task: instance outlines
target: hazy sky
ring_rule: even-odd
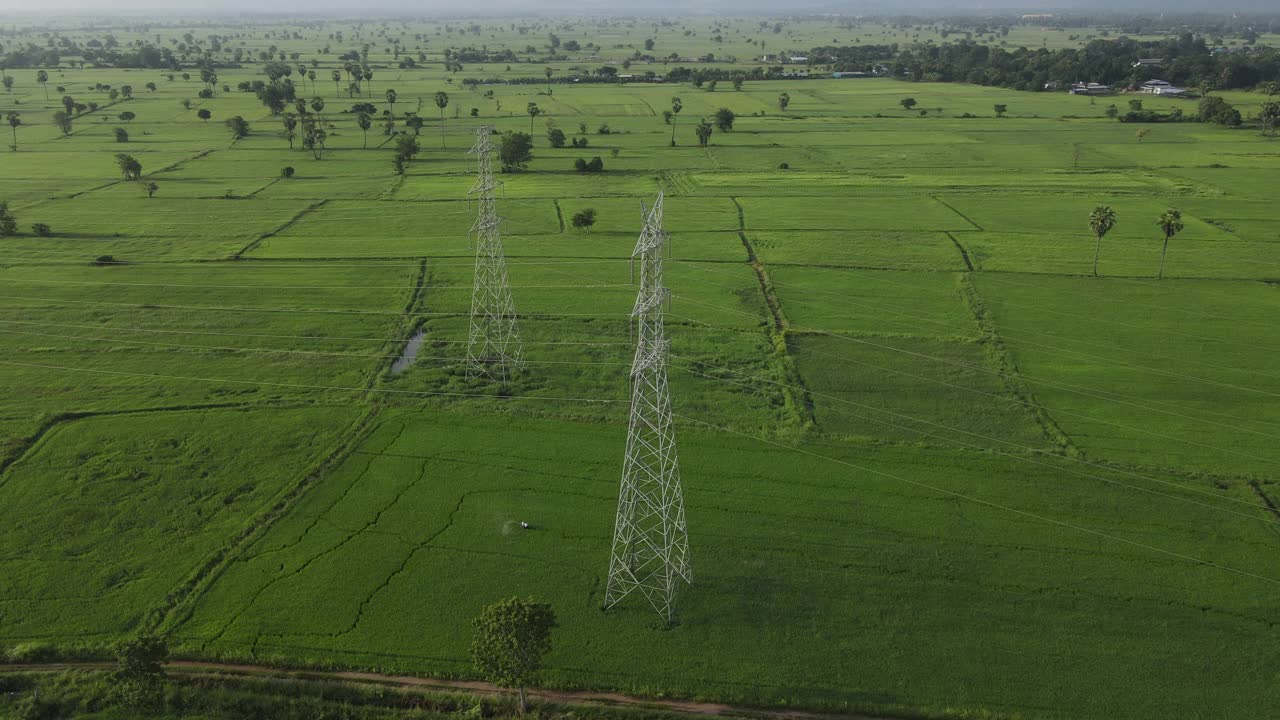
[[[479,16],[483,15],[660,14],[783,14],[797,12],[902,13],[925,8],[965,12],[993,12],[1022,9],[1073,8],[1119,11],[1130,8],[1152,11],[1168,10],[1173,11],[1201,10],[1213,12],[1273,10],[1274,0],[1229,0],[1226,4],[1213,0],[790,0],[781,3],[776,0],[647,0],[640,6],[609,0],[435,0],[315,0],[205,0],[199,3],[169,0],[0,0],[0,24],[4,23],[4,14],[31,15],[48,13],[110,15],[118,13],[185,16],[250,13],[285,13],[357,16],[401,14],[417,16],[440,15]]]

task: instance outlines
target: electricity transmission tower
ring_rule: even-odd
[[[516,369],[523,367],[522,348],[499,230],[501,220],[497,214],[492,160],[493,144],[491,138],[492,126],[483,126],[477,129],[477,139],[469,153],[477,158],[477,181],[469,193],[478,196],[478,214],[472,230],[477,240],[475,269],[467,353],[467,373],[469,378],[483,376],[506,384]]]
[[[662,229],[663,196],[660,192],[653,207],[647,211],[644,226],[632,256],[640,261],[640,289],[631,315],[637,326],[637,345],[631,372],[631,406],[629,426],[604,607],[610,608],[638,588],[668,625],[672,620],[675,595],[679,581],[691,582],[687,535],[667,373],[668,345],[664,331],[663,305],[669,293],[663,285],[663,246],[668,236]]]

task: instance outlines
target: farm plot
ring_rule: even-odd
[[[652,612],[636,601],[604,614],[600,608],[623,427],[412,413],[389,417],[360,449],[193,602],[190,618],[172,628],[180,646],[227,658],[276,659],[323,656],[387,669],[469,674],[467,619],[497,596],[531,594],[555,604],[563,626],[547,669],[549,683],[638,689],[654,685],[755,703],[778,703],[798,693],[823,706],[864,711],[988,707],[994,690],[1011,705],[1040,707],[1045,718],[1130,714],[1133,701],[1155,713],[1192,707],[1244,712],[1271,689],[1262,675],[1233,671],[1275,655],[1275,631],[1265,621],[1271,586],[1114,540],[1118,538],[1265,573],[1275,568],[1265,551],[1275,540],[1260,518],[1218,514],[1241,491],[1227,490],[1207,508],[1176,489],[1162,498],[1042,466],[1037,469],[977,454],[899,449],[813,446],[847,465],[698,430],[696,423],[682,427],[683,468],[697,580],[683,595],[678,632],[653,632]],[[1035,518],[1082,523],[1101,537]],[[1159,679],[1155,687],[1130,682],[1132,672]]]
[[[26,455],[0,476],[0,561],[0,642],[38,640],[93,644],[123,636],[164,605],[166,596],[221,548],[231,542],[324,456],[361,415],[361,409],[348,406],[284,409],[179,411],[106,415],[54,425]]]
[[[1271,356],[1280,343],[1271,320],[1280,302],[1280,293],[1272,286],[1250,283],[1002,276],[979,274],[974,281],[1032,390],[1067,434],[1089,455],[1138,465],[1155,464],[1209,473],[1274,477],[1276,473],[1275,438],[1280,432],[1280,418],[1274,398],[1280,389]],[[1059,302],[1064,295],[1073,298],[1069,307]]]

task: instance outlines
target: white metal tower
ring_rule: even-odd
[[[631,372],[631,411],[604,607],[612,607],[637,588],[669,625],[673,619],[675,594],[680,581],[691,582],[687,534],[667,372],[669,348],[664,331],[664,304],[669,294],[663,283],[663,246],[668,236],[662,229],[663,196],[661,192],[645,218],[645,223],[632,257],[640,260],[640,288],[632,313],[637,329],[637,345]]]
[[[522,348],[499,230],[500,219],[496,210],[496,182],[493,176],[491,126],[478,127],[476,141],[469,153],[477,158],[477,179],[470,193],[478,197],[479,205],[477,218],[472,228],[477,240],[467,359],[468,377],[481,376],[507,383],[516,369],[523,367]]]

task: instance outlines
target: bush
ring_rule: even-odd
[[[50,237],[53,233],[51,228],[48,224],[42,223],[36,223],[31,226],[33,231],[37,236],[44,237]]]
[[[548,133],[548,139],[552,148],[560,148],[564,147],[566,140],[566,136],[564,132],[557,128],[553,128]]]
[[[789,163],[785,162],[784,162],[779,165],[779,169],[785,170],[790,168]]]
[[[597,134],[604,135],[609,135],[613,132],[608,124],[601,124],[597,130]]]
[[[26,642],[17,645],[9,649],[5,656],[10,663],[36,663],[51,662],[60,659],[60,654],[56,647],[45,643],[37,642]]]
[[[114,129],[115,141],[119,143],[127,143],[129,140],[128,132],[124,128],[118,127]]]
[[[89,264],[96,266],[103,266],[119,264],[119,262],[111,255],[103,255],[96,258]]]
[[[284,166],[281,171],[281,177],[287,179],[292,178],[295,173],[294,167],[290,166]]]

